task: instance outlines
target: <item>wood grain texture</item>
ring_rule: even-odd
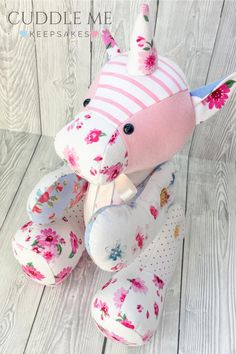
[[[222,160],[231,162],[236,160],[236,94],[215,117],[211,119],[202,126],[197,127],[191,149],[191,155],[199,158],[215,160]],[[224,5],[218,32],[207,79],[208,83],[219,79],[225,77],[231,73],[236,71],[236,28],[235,24],[236,12],[236,1],[226,1]]]
[[[221,353],[231,354],[236,352],[235,321],[235,313],[236,299],[235,294],[236,270],[236,256],[235,226],[236,215],[235,211],[236,203],[236,196],[235,192],[236,186],[235,178],[236,174],[234,163],[207,161],[203,165],[199,159],[191,158],[192,163],[189,175],[187,220],[188,228],[185,247],[183,275],[182,308],[180,334],[180,353],[196,354]],[[208,164],[207,173],[205,168]]]
[[[45,138],[40,141],[37,149],[29,166],[6,219],[0,231],[0,238],[1,242],[0,253],[0,275],[1,279],[0,296],[0,351],[5,354],[16,353],[22,354],[30,331],[43,290],[42,286],[38,285],[25,277],[19,265],[14,258],[11,247],[11,239],[18,228],[28,219],[25,206],[29,194],[38,180],[59,161],[54,152],[53,144],[49,144],[48,140]]]
[[[158,16],[156,30],[156,40],[157,48],[160,54],[168,57],[178,63],[186,75],[191,88],[201,86],[205,83],[214,45],[220,18],[223,1],[187,0],[168,1],[160,0],[159,5]]]
[[[40,119],[40,113],[38,89],[37,73],[35,51],[35,43],[33,38],[20,36],[20,31],[28,31],[32,30],[32,25],[27,26],[22,24],[16,25],[12,25],[7,21],[8,14],[12,11],[24,11],[28,13],[32,10],[31,0],[22,0],[18,1],[14,0],[6,1],[1,0],[0,3],[0,82],[0,129],[6,129],[38,134],[41,134]]]
[[[98,269],[85,252],[78,265],[68,280],[61,285],[53,289],[47,288],[44,293],[32,330],[26,350],[26,354],[35,354],[54,353],[59,354],[72,353],[96,353],[100,354],[102,350],[104,338],[97,329],[91,317],[90,310],[91,302],[96,292],[108,279],[110,275]]]
[[[3,130],[0,130],[0,201],[1,199],[0,208],[0,228],[1,228],[8,211],[24,175],[26,169],[28,165],[36,147],[39,137],[35,135],[30,135],[26,133],[22,132],[11,132]]]
[[[86,92],[90,84],[90,37],[85,37],[84,32],[90,30],[90,26],[86,24],[87,19],[90,8],[90,1],[65,0],[55,1],[57,0],[41,1],[33,0],[33,6],[35,11],[44,11],[48,13],[51,11],[56,11],[62,14],[66,12],[69,14],[75,11],[81,11],[81,16],[83,23],[79,25],[61,23],[57,25],[43,24],[45,25],[35,25],[35,29],[41,33],[41,38],[36,37],[36,48],[37,56],[38,76],[40,92],[41,113],[42,121],[42,131],[44,135],[49,135],[53,136],[69,121],[79,112]],[[55,34],[50,37],[50,31],[62,33],[60,38]],[[80,30],[82,34],[82,38],[77,35]],[[43,37],[46,30],[48,37]],[[74,31],[75,35],[70,34]],[[69,32],[69,36],[65,35]]]

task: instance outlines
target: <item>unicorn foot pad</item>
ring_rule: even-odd
[[[102,30],[102,38],[107,48],[108,60],[91,86],[84,102],[84,109],[66,126],[57,135],[55,141],[56,152],[67,164],[43,178],[36,186],[29,197],[27,208],[30,221],[17,231],[12,242],[14,254],[27,276],[43,285],[56,285],[62,283],[70,274],[78,263],[83,251],[87,251],[97,266],[105,271],[114,272],[113,276],[94,297],[91,307],[92,315],[98,328],[106,337],[130,345],[142,345],[150,339],[157,329],[168,284],[174,272],[184,233],[184,213],[175,199],[175,172],[173,164],[169,161],[183,146],[194,130],[195,125],[208,119],[221,109],[230,98],[236,86],[236,73],[232,74],[225,79],[193,91],[189,91],[185,76],[175,63],[158,55],[149,26],[149,10],[147,5],[142,5],[131,39],[129,53],[122,53],[107,29]]]

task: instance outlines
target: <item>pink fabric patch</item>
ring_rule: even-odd
[[[129,162],[125,172],[130,173],[150,168],[170,159],[175,153],[181,149],[192,132],[195,126],[195,114],[194,109],[190,95],[188,91],[183,91],[162,101],[152,105],[145,109],[136,113],[131,119],[126,121],[119,128],[120,134],[127,147],[129,158]],[[124,134],[123,127],[127,123],[132,123],[134,126],[134,133],[129,135]]]

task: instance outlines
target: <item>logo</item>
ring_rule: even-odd
[[[44,37],[56,37],[60,38],[67,37],[91,37],[92,40],[98,36],[98,31],[94,30],[90,31],[90,26],[110,25],[112,24],[111,11],[107,11],[94,13],[90,12],[86,14],[80,11],[69,12],[65,11],[60,12],[56,11],[45,12],[45,11],[28,12],[22,11],[10,11],[7,17],[9,23],[13,26],[24,26],[24,29],[20,29],[19,34],[22,38],[35,37],[41,38]],[[89,30],[84,30],[87,24]],[[73,25],[73,31],[69,27]],[[26,29],[28,25],[31,29]],[[61,30],[65,27],[65,31]]]

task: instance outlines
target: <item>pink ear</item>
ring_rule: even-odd
[[[203,88],[197,90],[191,93],[193,104],[195,109],[196,121],[196,125],[208,119],[218,112],[218,111],[224,107],[225,103],[229,100],[236,88],[236,73],[234,73],[219,82],[218,80],[217,85],[211,84]]]
[[[108,59],[109,60],[113,57],[114,57],[120,54],[120,49],[117,44],[115,40],[110,33],[110,32],[107,28],[103,28],[101,33],[101,37],[103,42],[105,46],[107,51]]]

